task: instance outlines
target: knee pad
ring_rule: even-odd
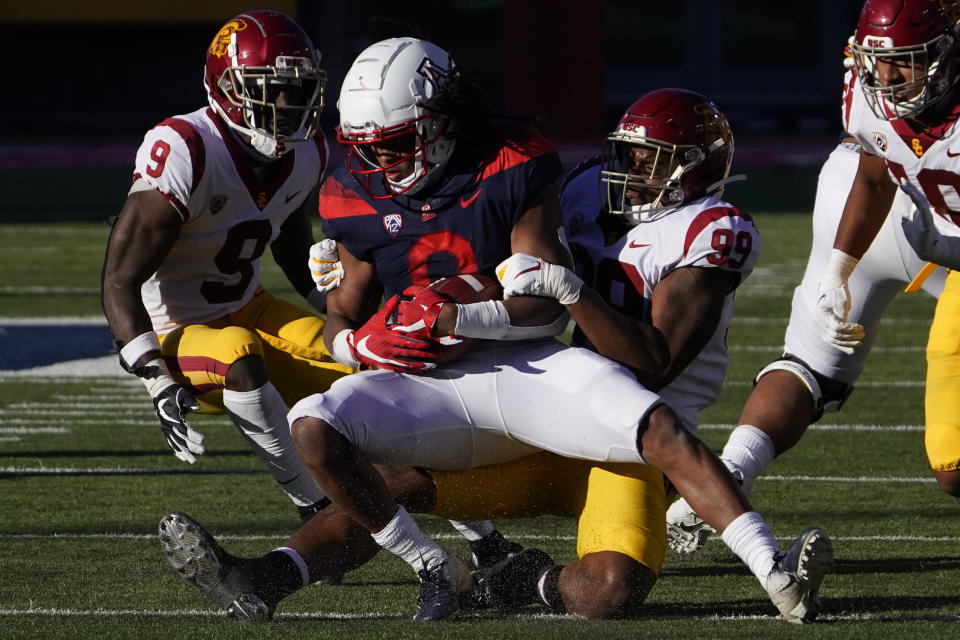
[[[812,369],[804,360],[789,354],[785,355],[764,367],[758,372],[754,379],[754,386],[765,375],[773,371],[784,371],[796,377],[810,393],[814,411],[814,422],[818,421],[824,414],[838,411],[843,405],[854,389],[854,385],[840,382],[826,377]]]

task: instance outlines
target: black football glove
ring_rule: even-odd
[[[153,398],[155,409],[161,424],[161,428],[169,446],[176,457],[181,460],[193,464],[196,460],[196,456],[205,453],[204,438],[200,433],[193,430],[185,421],[185,414],[191,411],[199,410],[200,406],[189,391],[177,384],[173,383],[164,387]]]

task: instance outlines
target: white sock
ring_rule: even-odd
[[[449,520],[452,526],[469,542],[477,541],[487,536],[495,530],[493,523],[489,521],[477,521],[463,522],[455,520]]]
[[[775,562],[775,557],[780,551],[778,546],[768,526],[758,512],[751,511],[742,514],[729,524],[721,534],[723,540],[727,545],[749,568],[765,588],[766,580]]]
[[[444,560],[449,554],[420,531],[415,522],[402,506],[398,506],[397,512],[391,520],[381,531],[371,534],[374,540],[382,547],[400,557],[407,562],[418,572]]]
[[[720,458],[735,476],[740,475],[743,479],[741,490],[744,496],[750,495],[754,481],[773,460],[775,456],[774,444],[768,435],[759,429],[751,425],[739,425],[731,434],[721,454]]]
[[[263,387],[252,391],[241,392],[223,389],[223,404],[231,420],[244,436],[251,447],[265,464],[276,481],[297,506],[309,506],[323,499],[325,495],[316,484],[297,452],[291,438],[287,415],[288,410],[281,396],[272,383],[267,382]]]

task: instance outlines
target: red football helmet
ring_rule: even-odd
[[[278,157],[290,150],[292,144],[310,139],[317,133],[327,73],[319,68],[320,54],[301,27],[284,14],[267,10],[256,10],[239,14],[227,22],[215,36],[207,52],[204,79],[210,105],[234,129],[248,136],[253,147],[265,156]]]
[[[865,98],[874,114],[882,120],[894,120],[915,115],[938,104],[950,95],[960,76],[960,41],[957,30],[960,7],[955,0],[867,0],[862,9],[851,48]],[[912,77],[883,86],[877,72],[877,61],[912,70]]]
[[[635,222],[642,222],[661,212],[667,211],[702,196],[720,192],[727,180],[734,149],[732,132],[724,115],[714,104],[698,93],[681,89],[660,89],[644,95],[628,108],[612,133],[607,136],[602,147],[600,175],[602,197],[604,192],[607,212],[627,215]]]

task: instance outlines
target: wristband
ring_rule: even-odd
[[[453,334],[458,337],[468,337],[501,340],[505,338],[510,328],[510,317],[502,301],[483,301],[469,304],[457,304],[457,318]]]
[[[860,260],[834,247],[831,251],[824,273],[824,278],[831,276],[838,279],[841,282],[846,282]]]
[[[127,372],[133,373],[134,364],[144,355],[152,351],[160,351],[161,347],[157,334],[153,331],[149,331],[139,335],[128,342],[119,350],[120,364]]]
[[[332,357],[338,362],[353,368],[359,368],[361,363],[354,358],[352,349],[348,341],[348,336],[354,332],[352,329],[344,329],[337,333],[333,340],[330,351]]]
[[[152,397],[156,398],[159,393],[168,386],[177,384],[172,378],[166,364],[162,358],[155,358],[143,366],[136,368],[136,373]]]

